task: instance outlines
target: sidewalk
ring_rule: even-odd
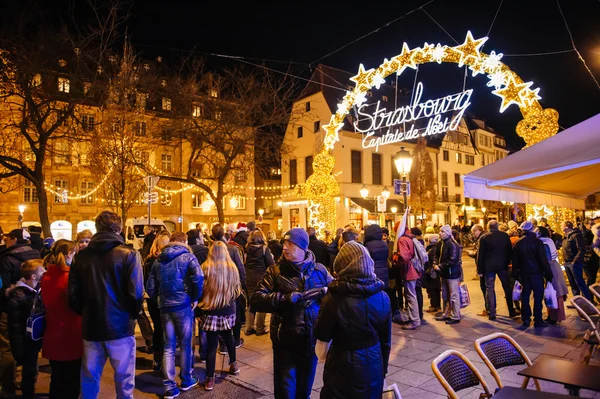
[[[524,349],[532,361],[545,357],[556,357],[578,362],[582,352],[582,338],[587,325],[579,319],[573,310],[567,309],[568,318],[565,322],[542,329],[529,328],[525,332],[516,328],[521,325],[520,320],[509,319],[503,292],[498,280],[496,286],[498,309],[497,321],[475,315],[483,310],[483,300],[478,281],[471,279],[476,274],[473,260],[465,255],[463,260],[465,278],[471,297],[471,305],[463,310],[461,324],[451,325],[435,321],[432,314],[425,313],[425,324],[417,331],[404,331],[397,324],[393,325],[392,350],[386,384],[396,383],[404,399],[441,399],[446,397],[445,392],[431,371],[431,360],[446,350],[455,349],[465,354],[481,372],[492,391],[497,387],[488,370],[475,351],[473,344],[475,339],[494,332],[505,332],[515,339]],[[268,335],[258,337],[254,335],[245,338],[245,345],[236,352],[241,371],[238,376],[225,376],[223,380],[218,378],[214,392],[205,392],[202,387],[181,394],[181,399],[209,396],[213,398],[258,399],[273,399],[273,372],[271,342]],[[151,370],[151,356],[138,351],[135,398],[153,398],[162,397],[162,377]],[[523,379],[516,373],[524,366],[514,366],[502,369],[500,374],[505,385],[520,386]],[[114,397],[112,370],[107,363],[102,380],[101,399]],[[37,386],[37,392],[48,392],[49,376],[49,367],[42,367]],[[311,398],[318,398],[322,383],[324,363],[319,363]],[[561,385],[539,381],[544,391],[566,394],[566,390]],[[217,355],[217,378],[220,370],[229,368],[226,356]],[[202,382],[205,377],[205,365],[197,362],[194,373]],[[478,398],[480,391],[475,388],[459,392],[461,397]],[[582,390],[580,396],[600,399],[600,393]],[[590,364],[600,365],[600,360],[597,355]],[[424,292],[426,309],[429,305],[428,297]],[[143,340],[138,336],[138,346],[143,347]]]

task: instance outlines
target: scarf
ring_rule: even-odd
[[[552,261],[557,260],[558,256],[558,253],[555,244],[550,238],[546,237],[540,237],[545,246],[546,244],[550,250],[551,259]]]

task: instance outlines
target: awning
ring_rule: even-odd
[[[360,198],[351,197],[350,200],[360,207],[366,210],[371,213],[380,213],[376,211],[376,203],[374,199],[372,200]],[[403,208],[403,205],[401,201],[394,199],[388,199],[386,205],[387,208],[386,212],[391,213],[391,208],[395,206],[400,212]]]
[[[600,113],[545,140],[468,174],[464,176],[465,196],[470,198],[557,206],[576,209],[585,209],[585,196],[600,191]]]

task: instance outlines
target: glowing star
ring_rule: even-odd
[[[312,203],[308,208],[308,211],[313,214],[319,214],[319,208],[320,204],[316,203]]]
[[[483,68],[484,68],[485,72],[490,73],[490,74],[496,72],[501,66],[501,61],[500,61],[503,56],[503,54],[502,53],[496,54],[495,51],[491,51],[489,55],[486,56],[482,64]]]
[[[414,58],[417,52],[417,49],[410,50],[406,42],[403,45],[402,52],[400,55],[393,57],[392,61],[397,61],[399,64],[397,72],[397,75],[399,75],[408,67],[414,69],[418,68],[415,63]]]
[[[520,93],[525,102],[529,105],[531,105],[536,101],[541,99],[541,96],[538,95],[540,89],[538,88],[532,90],[529,88],[525,88],[527,89],[522,90],[522,93]]]
[[[433,50],[432,53],[433,60],[440,64],[442,63],[442,60],[446,54],[446,52],[447,46],[442,46],[438,43]]]
[[[374,69],[370,69],[366,72],[362,63],[359,65],[359,69],[358,74],[350,78],[350,80],[354,82],[359,86],[367,86],[367,88],[370,84],[370,78],[372,74],[374,71]]]
[[[464,44],[454,47],[454,50],[460,53],[460,59],[458,65],[461,68],[469,58],[477,60],[480,56],[479,48],[489,39],[486,37],[475,40],[472,35],[470,31],[467,31],[467,35]]]
[[[379,89],[382,84],[385,84],[385,79],[382,75],[381,73],[377,73],[373,75],[372,81],[372,85],[375,86],[376,89]]]
[[[549,208],[545,205],[539,206],[540,207],[533,205],[534,214],[533,218],[537,220],[542,217],[547,219],[548,218],[554,215],[554,212]]]
[[[366,102],[367,101],[366,96],[366,92],[362,92],[357,94],[356,95],[354,102],[355,107],[356,106],[360,106]]]
[[[506,85],[506,73],[501,71],[497,71],[487,77],[491,80],[487,83],[488,88],[489,87],[494,87],[495,89],[499,89],[503,86]]]
[[[523,99],[520,93],[525,89],[532,85],[532,82],[528,82],[519,84],[516,83],[513,75],[510,74],[506,83],[506,87],[492,91],[492,93],[502,98],[502,103],[500,107],[500,112],[503,113],[511,104],[515,104],[520,107],[524,106]]]
[[[331,137],[333,137],[334,142],[340,141],[339,140],[339,130],[343,127],[343,123],[334,123],[332,117],[332,121],[328,124],[327,125],[323,125],[323,128],[326,132],[326,136]]]
[[[481,58],[480,58],[475,61],[472,64],[469,68],[472,72],[472,76],[476,76],[479,74],[483,74],[485,73],[483,65],[483,62]]]

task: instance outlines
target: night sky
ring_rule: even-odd
[[[319,63],[354,72],[362,61],[366,68],[377,67],[386,57],[390,58],[400,53],[404,40],[412,47],[422,46],[424,42],[456,45],[451,36],[462,44],[468,29],[477,38],[486,36],[502,0],[459,1],[435,0],[423,7],[442,28],[420,9],[384,27],[387,23],[428,2],[428,0],[387,2],[309,2],[291,1],[260,4],[249,2],[240,5],[225,1],[138,1],[132,2],[131,15],[125,26],[136,49],[148,58],[161,54],[167,63],[192,50],[198,55],[205,55],[208,62],[217,65],[241,62],[227,60],[210,54],[241,56],[248,62],[260,64],[267,60],[267,67],[286,72],[291,66],[291,73],[306,78]],[[600,91],[574,52],[539,56],[508,56],[514,54],[553,52],[572,49],[571,41],[556,2],[552,0],[504,0],[483,50],[488,53],[492,50],[505,54],[503,61],[524,80],[534,82],[533,87],[540,87],[541,105],[559,110],[561,127],[567,128],[600,112]],[[600,2],[596,0],[561,0],[561,5],[576,45],[596,77],[600,81]],[[514,146],[519,146],[519,141],[514,132],[517,122],[523,118],[515,105],[499,114],[500,98],[492,94],[486,77],[479,75],[467,79],[466,87],[474,89],[470,111],[490,124]],[[429,64],[419,67],[418,80],[424,83],[426,95],[430,97],[462,91],[464,71],[454,64]],[[401,75],[399,87],[412,88],[416,72],[409,70]],[[329,56],[322,58],[329,53],[377,29],[381,29]],[[56,1],[55,13],[65,8],[65,2]],[[82,6],[83,1],[76,1],[76,8]]]

